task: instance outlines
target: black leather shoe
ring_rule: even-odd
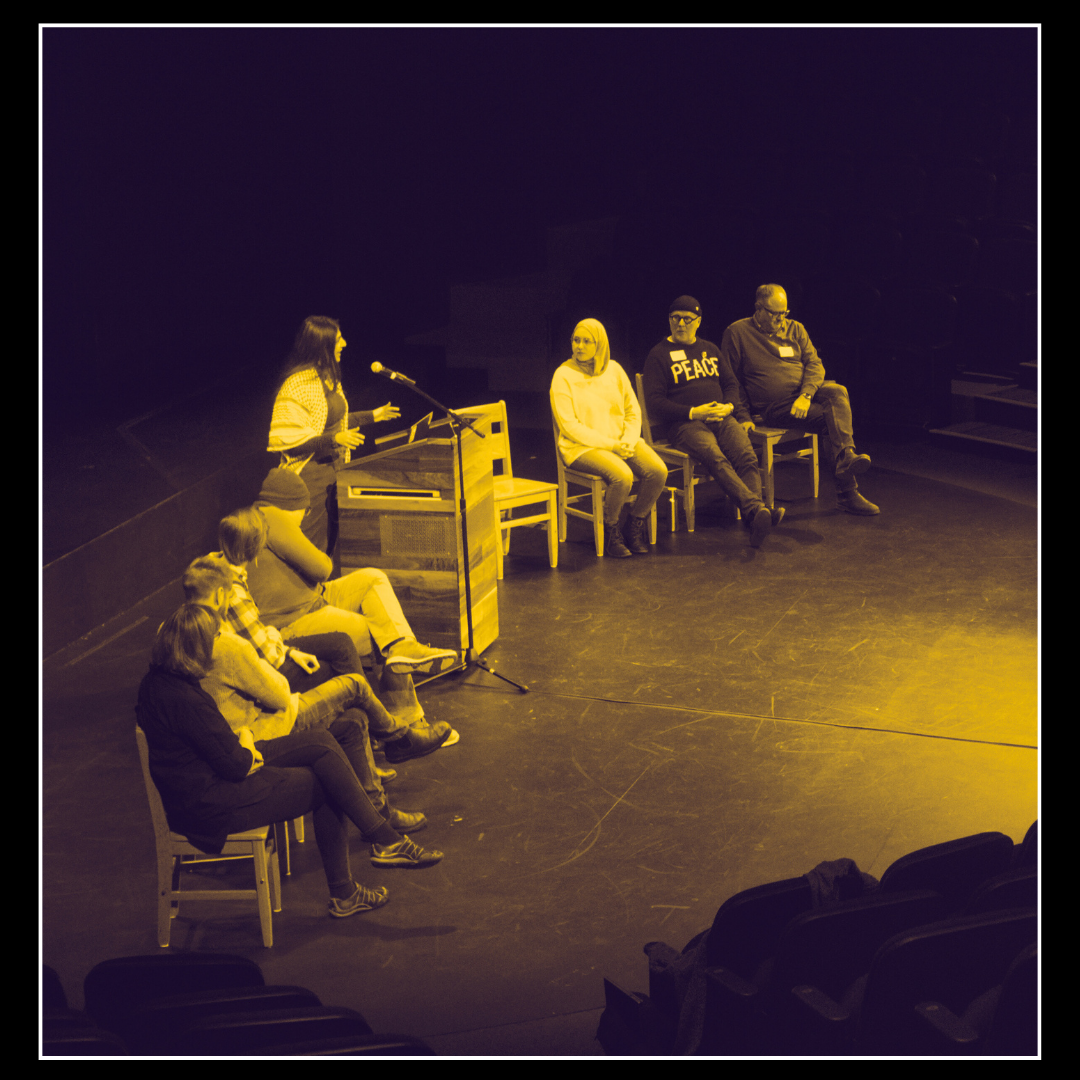
[[[428,821],[422,812],[411,813],[393,808],[389,808],[389,814],[384,816],[390,826],[400,834],[412,833],[427,827]]]
[[[626,558],[631,556],[631,550],[624,544],[618,524],[606,526],[604,556],[614,558]]]
[[[627,521],[625,531],[625,544],[633,554],[646,554],[650,552],[650,546],[648,542],[648,521],[644,518],[640,518],[630,515]]]
[[[392,764],[397,764],[432,753],[438,749],[449,739],[453,729],[445,721],[432,725],[414,725],[408,729],[404,735],[386,742],[383,748],[386,760]]]

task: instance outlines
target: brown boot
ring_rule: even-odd
[[[624,543],[618,524],[605,525],[605,539],[604,556],[614,558],[626,558],[631,556],[631,552]]]
[[[648,542],[648,519],[630,515],[627,520],[625,532],[625,544],[633,554],[646,554],[650,552],[650,546]]]

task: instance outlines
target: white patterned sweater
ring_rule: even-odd
[[[346,429],[348,421],[348,404],[342,387],[338,385],[333,392],[338,393],[344,404],[340,422],[329,432],[325,431],[328,409],[326,395],[321,377],[314,369],[308,368],[294,373],[285,380],[277,394],[273,409],[269,438],[268,451],[281,454],[281,467],[299,473],[311,458],[312,454],[291,454],[290,451],[324,434],[335,434]],[[350,451],[343,447],[344,461],[350,461]]]

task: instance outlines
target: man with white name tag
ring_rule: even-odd
[[[784,508],[771,509],[764,504],[757,457],[748,439],[747,428],[752,426],[744,405],[740,413],[741,396],[732,371],[715,344],[697,337],[702,312],[696,298],[684,295],[673,301],[669,311],[670,335],[649,352],[642,374],[647,408],[655,437],[669,439],[673,446],[700,462],[716,480],[726,495],[737,505],[750,532],[750,545],[758,548],[784,516]]]
[[[824,456],[835,472],[839,508],[856,515],[871,516],[881,512],[858,492],[856,476],[870,468],[870,456],[855,451],[851,408],[847,388],[835,382],[825,380],[825,370],[803,325],[789,318],[786,291],[777,284],[766,284],[757,289],[754,315],[731,324],[724,332],[720,353],[735,377],[738,388],[737,414],[759,414],[766,425],[807,431],[818,434]]]

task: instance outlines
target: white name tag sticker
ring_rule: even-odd
[[[677,361],[681,361],[686,359],[686,354],[684,350],[674,350],[676,351],[671,351],[670,356],[672,360]]]
[[[786,357],[790,358],[795,356],[795,351],[793,347],[789,346],[779,346],[778,348],[780,357]]]

